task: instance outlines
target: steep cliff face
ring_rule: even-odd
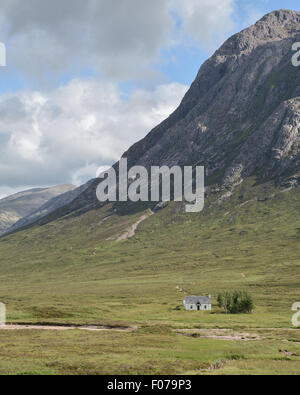
[[[256,173],[263,177],[279,179],[298,172],[300,168],[299,132],[300,124],[299,114],[300,106],[300,68],[294,67],[291,60],[294,53],[291,48],[295,42],[300,41],[300,13],[282,10],[267,15],[254,25],[230,38],[201,68],[196,79],[177,110],[164,122],[156,128],[147,136],[128,150],[124,155],[131,165],[136,164],[150,165],[201,164],[207,168],[208,183],[217,182],[222,185],[232,184]]]
[[[202,65],[195,80],[176,111],[167,119],[155,128],[142,140],[134,145],[122,156],[128,158],[128,165],[158,166],[167,165],[204,165],[206,169],[206,185],[216,185],[220,188],[229,189],[251,176],[256,176],[258,180],[273,180],[278,184],[289,186],[300,185],[300,68],[292,65],[292,47],[295,42],[300,42],[300,12],[281,10],[268,14],[254,25],[228,39],[214,55]],[[99,180],[92,180],[80,195],[71,202],[41,219],[38,223],[43,224],[73,212],[84,212],[101,205],[96,198],[96,190]]]

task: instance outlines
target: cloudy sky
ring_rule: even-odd
[[[0,42],[5,44],[7,51],[7,67],[0,67],[0,197],[28,188],[66,183],[80,184],[95,176],[97,169],[114,163],[129,146],[143,137],[177,107],[201,65],[228,36],[253,23],[267,12],[282,8],[300,9],[298,0],[251,0],[56,0],[0,0]]]

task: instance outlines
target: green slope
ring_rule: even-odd
[[[92,370],[101,373],[100,362],[110,360],[116,372],[126,372],[125,363],[121,356],[125,340],[137,336],[141,343],[149,341],[154,336],[167,347],[169,341],[176,348],[179,342],[186,352],[178,369],[165,369],[160,371],[178,373],[206,366],[228,353],[227,342],[188,338],[182,341],[170,332],[171,328],[230,328],[234,330],[259,331],[269,339],[271,327],[275,331],[270,338],[277,339],[276,347],[287,347],[286,339],[300,342],[300,331],[291,327],[292,304],[300,300],[299,288],[300,280],[300,187],[284,193],[269,184],[256,185],[253,179],[239,186],[232,197],[223,204],[212,204],[219,195],[208,198],[204,212],[197,214],[185,214],[183,207],[173,204],[142,223],[134,237],[120,242],[114,241],[139,219],[143,213],[131,215],[118,215],[109,207],[79,216],[73,215],[47,225],[0,238],[0,300],[7,304],[9,322],[44,323],[137,324],[140,328],[137,334],[109,334],[103,338],[115,339],[121,345],[116,350],[118,362],[104,353],[95,363]],[[250,315],[224,315],[215,305],[217,292],[230,289],[245,289],[253,295],[257,309]],[[212,313],[186,313],[181,306],[185,294],[213,294],[214,308]],[[127,372],[155,373],[167,360],[150,357],[145,347],[145,360],[138,355],[144,349],[140,344]],[[239,374],[253,368],[258,373],[267,349],[263,342],[256,342],[255,351],[245,351],[257,355],[249,365],[234,359],[232,369]],[[270,365],[260,371],[291,369],[300,373],[300,355],[297,351],[289,366],[281,358],[270,357]],[[207,347],[206,354],[199,354],[195,363],[191,363],[190,344],[197,341]],[[72,373],[67,367],[74,362],[70,355],[66,356],[64,368],[54,364],[53,371]],[[0,338],[5,343],[11,341],[18,335],[0,332]],[[71,337],[75,334],[59,334],[66,347]],[[236,353],[244,353],[245,345],[241,343],[233,347]],[[44,364],[44,360],[35,356],[36,368]],[[83,334],[88,339],[87,352],[94,342],[89,335]],[[88,372],[88,363],[82,360],[83,371]],[[144,365],[147,360],[154,364],[147,370]],[[36,335],[21,333],[27,340]],[[231,363],[224,365],[224,374],[228,370]]]
[[[1,299],[8,304],[11,319],[47,319],[47,308],[55,310],[48,318],[68,321],[72,310],[72,321],[100,319],[139,321],[150,319],[180,319],[180,314],[171,310],[180,304],[183,295],[176,290],[176,285],[188,293],[215,294],[220,290],[231,288],[244,288],[250,291],[256,299],[258,311],[266,312],[277,314],[280,322],[274,325],[288,324],[287,320],[290,315],[289,307],[298,297],[300,254],[299,188],[284,193],[277,190],[273,199],[260,202],[274,193],[270,184],[253,186],[250,179],[247,184],[242,185],[226,203],[209,207],[210,201],[206,202],[205,212],[198,214],[185,214],[182,207],[171,204],[168,208],[149,218],[139,228],[135,237],[118,243],[114,240],[141,217],[142,213],[120,216],[108,207],[79,216],[69,216],[59,221],[0,239],[1,264],[0,262]],[[217,196],[209,199],[215,202]],[[214,322],[214,317],[208,318]]]

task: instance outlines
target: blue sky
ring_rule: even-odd
[[[299,1],[261,0],[146,0],[53,0],[2,0],[0,7],[0,39],[7,47],[7,67],[0,69],[0,197],[26,188],[67,183],[80,184],[95,176],[97,169],[113,164],[129,146],[146,135],[153,127],[164,119],[177,107],[203,62],[230,36],[254,23],[265,14],[277,9],[286,8],[300,11]]]
[[[191,45],[187,40],[183,44],[171,49],[171,51],[166,51],[159,67],[167,77],[169,81],[176,81],[185,84],[191,84],[193,81],[199,69],[199,67],[212,53],[219,46],[217,45],[209,51],[195,45]],[[275,10],[284,8],[285,9],[300,10],[300,2],[297,0],[289,0],[285,1],[279,0],[258,0],[256,1],[240,0],[236,2],[236,11],[234,12],[233,19],[235,23],[231,32],[233,34],[247,27],[255,22],[264,15]],[[174,59],[169,62],[168,59]]]

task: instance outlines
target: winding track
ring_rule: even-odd
[[[147,213],[142,216],[139,220],[127,229],[125,233],[120,236],[116,241],[119,242],[131,238],[135,235],[136,231],[141,223],[148,219],[148,218],[154,214],[150,209],[149,209]]]
[[[46,330],[61,331],[72,330],[76,329],[88,331],[104,331],[127,332],[132,332],[137,330],[138,328],[136,326],[130,327],[116,327],[94,326],[75,326],[69,325],[71,326],[39,325],[21,325],[11,324],[13,325],[7,324],[9,325],[2,325],[0,326],[0,330]]]

